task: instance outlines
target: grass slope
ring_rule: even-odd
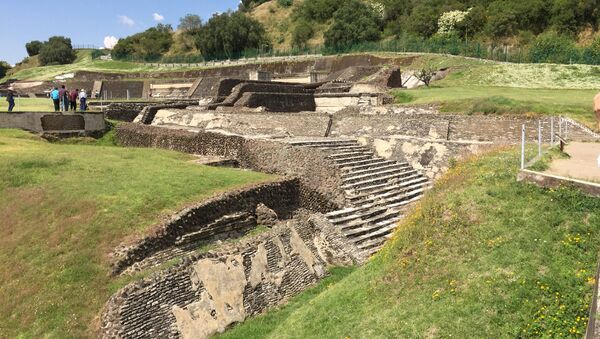
[[[12,338],[21,336],[34,338],[47,337],[61,338],[94,336],[95,319],[104,303],[113,292],[129,281],[110,278],[107,254],[122,241],[143,233],[162,218],[185,204],[205,198],[216,192],[270,179],[267,175],[246,171],[201,166],[189,163],[190,157],[179,153],[150,149],[134,149],[89,145],[51,144],[25,132],[12,130],[0,130],[0,287],[0,337]]]
[[[110,73],[141,73],[168,72],[188,70],[196,69],[189,67],[160,67],[150,66],[140,63],[113,60],[113,61],[92,60],[91,51],[87,50],[79,50],[77,59],[73,64],[49,66],[44,66],[20,69],[13,73],[8,74],[4,79],[0,79],[0,83],[8,79],[15,79],[23,81],[35,81],[52,80],[57,76],[78,71],[84,71]]]
[[[263,319],[259,317],[238,326],[225,336],[233,338],[331,338],[350,337],[354,338],[485,337],[581,337],[585,330],[589,303],[592,297],[597,255],[600,248],[600,200],[585,197],[571,190],[544,190],[534,186],[516,182],[517,151],[499,151],[492,154],[460,164],[449,172],[425,198],[413,214],[402,222],[393,239],[373,260],[337,283],[306,299],[301,306],[295,306],[283,317],[261,332],[254,331]]]

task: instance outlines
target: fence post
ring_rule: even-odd
[[[538,156],[541,157],[542,155],[542,124],[541,120],[542,119],[538,120]]]
[[[523,124],[522,127],[522,136],[521,155],[521,170],[525,169],[525,139],[526,135],[525,128],[525,124]]]
[[[550,143],[550,147],[553,147],[554,145],[554,135],[555,137],[554,128],[554,116],[552,116],[551,119],[551,130]]]
[[[568,139],[568,122],[569,121],[565,120],[565,128],[564,132],[565,136],[564,135],[565,140]]]
[[[130,93],[128,88],[126,91],[127,92],[126,95],[127,100],[130,100]]]

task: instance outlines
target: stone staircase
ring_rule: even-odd
[[[343,209],[329,213],[325,216],[366,254],[371,255],[378,251],[392,234],[397,225],[398,221],[402,219],[405,208],[408,204],[420,199],[430,184],[427,178],[415,170],[407,163],[401,163],[384,159],[375,155],[373,151],[359,144],[356,140],[338,139],[322,139],[318,140],[294,140],[289,142],[292,146],[316,149],[325,152],[328,158],[334,161],[342,172],[343,188],[345,192],[348,206]]]

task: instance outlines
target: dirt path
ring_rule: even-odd
[[[572,157],[569,159],[558,159],[553,161],[547,173],[567,177],[589,181],[600,182],[600,168],[598,165],[598,158],[600,155],[600,143],[591,143],[571,142],[564,151]]]

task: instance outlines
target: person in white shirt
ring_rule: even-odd
[[[84,89],[82,89],[79,94],[80,106],[81,111],[86,111],[87,109],[86,100],[87,102],[87,95]]]

